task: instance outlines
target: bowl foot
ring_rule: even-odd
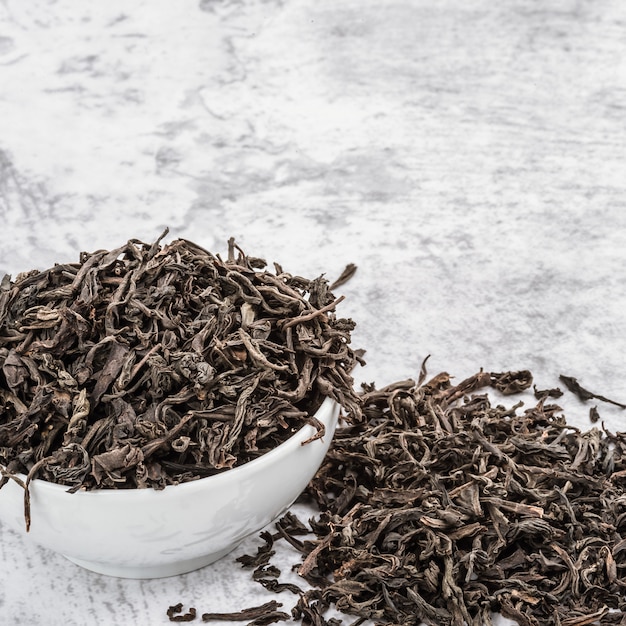
[[[114,577],[136,579],[149,579],[169,577],[187,573],[204,567],[220,559],[233,550],[237,546],[231,546],[221,551],[183,561],[173,563],[145,566],[121,566],[116,564],[85,560],[64,555],[68,560],[85,569],[101,574]]]

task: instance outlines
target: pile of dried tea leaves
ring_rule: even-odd
[[[316,426],[320,437],[323,427],[313,416],[325,396],[337,400],[348,414],[357,420],[361,411],[350,373],[360,356],[349,346],[353,321],[335,317],[336,298],[324,276],[311,280],[291,275],[275,264],[275,271],[268,271],[263,260],[246,256],[231,239],[226,261],[183,238],[161,247],[161,238],[151,245],[133,239],[115,250],[81,254],[79,263],[56,265],[47,270],[20,274],[13,283],[7,276],[0,286],[0,462],[4,481],[21,473],[78,489],[164,487],[225,470],[271,450],[308,422]]]
[[[428,382],[399,381],[380,390],[367,385],[362,396],[365,420],[339,429],[323,465],[308,488],[308,495],[321,513],[310,521],[313,538],[306,538],[307,527],[290,513],[276,524],[276,533],[265,531],[257,554],[238,558],[243,566],[254,569],[253,577],[274,593],[289,589],[300,596],[291,613],[304,624],[337,626],[337,618],[324,618],[329,608],[374,624],[491,626],[493,613],[499,613],[523,626],[583,626],[589,624],[626,624],[626,436],[593,428],[586,433],[567,424],[560,408],[548,401],[561,390],[534,391],[539,403],[531,408],[493,406],[488,394],[476,391],[490,385],[506,395],[527,389],[533,381],[529,371],[497,374],[482,372],[453,387],[447,374],[440,374]],[[279,582],[280,573],[271,563],[275,542],[282,538],[302,552],[298,572],[311,587],[306,591]]]

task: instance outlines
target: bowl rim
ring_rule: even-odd
[[[44,490],[51,493],[67,493],[73,497],[88,498],[136,498],[138,494],[144,494],[138,497],[146,498],[161,497],[157,494],[169,493],[175,488],[179,494],[186,490],[191,492],[201,489],[206,486],[208,481],[217,486],[239,480],[243,476],[260,470],[265,466],[274,462],[276,458],[291,451],[292,448],[300,447],[304,441],[314,435],[317,429],[311,424],[305,424],[288,438],[277,446],[258,457],[242,464],[206,477],[191,480],[173,485],[167,485],[161,489],[156,489],[151,487],[141,488],[108,488],[81,490],[69,494],[71,486],[52,482],[37,478],[33,478],[29,484],[29,489]],[[322,437],[307,444],[311,445],[317,442],[324,443],[324,437],[330,437],[331,441],[334,435],[334,426],[329,436],[329,427],[333,421],[338,420],[340,407],[338,401],[326,396],[313,416],[324,424],[326,431]],[[25,482],[27,477],[22,473],[12,473]],[[1,464],[2,469],[7,469]]]

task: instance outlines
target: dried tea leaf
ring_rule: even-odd
[[[338,278],[328,287],[332,290],[334,290],[349,281],[354,275],[356,273],[357,267],[354,263],[349,263],[344,269]]]
[[[563,393],[558,387],[556,388],[547,389],[539,390],[534,384],[533,386],[534,394],[537,399],[542,399],[550,397],[553,398],[557,398],[562,397]]]
[[[204,622],[215,621],[244,621],[248,622],[247,626],[264,626],[268,624],[289,619],[289,614],[278,610],[283,605],[273,600],[262,605],[241,610],[237,612],[216,613],[202,613],[202,619]]]
[[[336,317],[336,308],[343,298],[336,298],[324,276],[310,280],[287,273],[277,264],[275,274],[267,270],[265,261],[248,256],[230,239],[226,261],[183,238],[161,246],[164,235],[150,245],[133,239],[116,249],[80,254],[80,261],[22,274],[13,281],[5,277],[0,292],[0,466],[29,476],[66,485],[72,489],[163,487],[219,472],[257,457],[277,446],[305,424],[313,424],[321,437],[324,427],[312,417],[327,395],[341,404],[349,421],[361,419],[360,400],[354,390],[350,371],[362,357],[349,346],[353,321]],[[349,268],[341,280],[347,280],[355,268]]]
[[[274,540],[286,539],[303,554],[298,571],[309,585],[292,610],[292,616],[306,624],[325,626],[333,621],[325,616],[329,608],[378,624],[480,626],[492,624],[491,612],[498,612],[522,625],[543,626],[626,623],[621,572],[626,570],[625,514],[626,486],[626,436],[593,429],[586,433],[568,425],[558,406],[546,404],[544,394],[536,406],[521,410],[521,402],[510,408],[492,405],[488,396],[475,393],[482,387],[494,385],[502,391],[523,391],[533,380],[527,372],[490,374],[480,372],[454,386],[446,373],[418,385],[400,381],[379,390],[366,384],[362,396],[365,421],[339,428],[324,462],[306,493],[319,508],[319,515],[309,521],[315,537],[301,541],[288,530],[294,526],[293,514],[277,523]],[[260,580],[269,590],[279,591],[281,582]]]
[[[178,603],[178,604],[170,606],[167,611],[167,616],[171,622],[190,622],[195,620],[196,616],[196,608],[191,607],[187,613],[183,613],[183,603]]]
[[[572,393],[576,394],[583,402],[592,399],[597,399],[612,404],[621,408],[626,408],[626,405],[612,400],[604,396],[593,393],[582,387],[578,382],[576,378],[562,375],[559,375],[560,379]]]
[[[26,527],[30,528],[29,484],[34,477],[65,485],[72,491],[83,489],[165,487],[223,471],[257,457],[276,447],[307,423],[318,429],[312,440],[323,435],[323,426],[313,416],[325,397],[331,397],[342,405],[347,421],[361,420],[361,406],[349,373],[362,356],[349,346],[353,320],[338,318],[334,310],[343,298],[336,298],[323,276],[311,280],[291,275],[278,266],[275,274],[266,269],[264,260],[249,257],[230,239],[227,261],[182,238],[161,247],[165,233],[151,245],[133,239],[115,250],[80,254],[79,262],[21,274],[14,281],[4,278],[0,292],[0,466],[4,475],[26,474],[24,504]]]

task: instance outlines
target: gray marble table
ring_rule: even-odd
[[[626,400],[626,5],[618,0],[491,1],[487,0],[197,0],[82,3],[77,0],[4,0],[0,4],[0,276],[77,260],[80,251],[116,247],[132,237],[152,242],[168,226],[169,238],[184,237],[222,254],[231,235],[249,254],[277,262],[296,275],[336,277],[349,261],[359,265],[355,278],[341,289],[343,314],[357,321],[354,344],[367,350],[367,366],[357,373],[357,382],[375,381],[380,385],[417,374],[426,354],[432,374],[444,370],[460,379],[479,370],[532,369],[539,387],[555,386],[562,372],[604,395]],[[177,578],[148,581],[121,580],[92,574],[0,527],[0,625],[166,625],[165,608],[180,600],[204,610],[236,610],[269,598],[229,557],[212,566]],[[570,398],[563,405],[571,422],[588,428],[588,406]],[[624,412],[605,404],[598,408],[608,428],[625,431]]]

